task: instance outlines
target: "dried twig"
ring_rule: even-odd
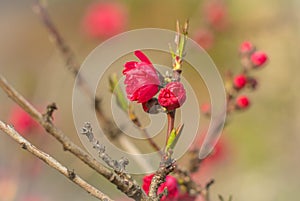
[[[119,175],[109,169],[96,160],[74,143],[60,130],[52,124],[49,117],[46,117],[39,112],[21,95],[0,75],[0,86],[8,96],[22,108],[34,119],[41,125],[45,128],[45,130],[59,141],[63,146],[64,150],[69,151],[89,166],[107,179],[112,183],[116,185],[120,190],[128,196],[137,200],[143,200],[147,197],[135,180],[128,174],[123,173]]]
[[[20,144],[23,149],[31,153],[43,161],[47,164],[52,168],[55,169],[76,184],[93,196],[103,201],[114,201],[99,190],[94,187],[88,183],[79,176],[72,170],[70,170],[55,159],[53,157],[37,148],[24,138],[16,131],[15,131],[13,127],[8,125],[1,121],[0,122],[0,129],[14,140]]]

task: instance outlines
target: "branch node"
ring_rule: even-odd
[[[53,112],[58,109],[56,105],[56,103],[52,102],[54,103],[52,103],[48,105],[47,104],[47,109],[45,114],[43,114],[43,117],[47,122],[52,123],[53,119]]]
[[[27,148],[27,147],[26,143],[23,142],[19,145],[21,145],[21,148],[26,150]]]
[[[75,170],[69,170],[68,168],[67,173],[68,171],[68,176],[70,180],[74,180],[76,176],[75,172],[73,171]]]

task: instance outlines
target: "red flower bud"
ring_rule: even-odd
[[[180,107],[185,101],[186,99],[186,92],[182,83],[178,82],[171,82],[167,84],[165,88],[161,89],[160,93],[158,97],[158,101],[160,105],[164,107],[168,110],[173,110]]]
[[[250,102],[247,96],[240,96],[236,98],[236,105],[238,109],[245,109],[249,107],[250,106]]]
[[[258,51],[254,52],[251,56],[251,60],[254,65],[258,67],[259,67],[266,63],[266,62],[268,58],[266,53],[261,51]]]
[[[255,47],[254,46],[253,44],[247,41],[246,41],[242,43],[240,47],[240,52],[246,54],[244,53],[249,53],[253,51]]]
[[[235,88],[238,89],[242,89],[247,83],[247,78],[244,74],[240,74],[240,75],[235,76],[233,82]]]

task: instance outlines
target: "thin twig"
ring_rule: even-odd
[[[39,112],[20,94],[6,81],[2,75],[0,75],[0,86],[9,97],[21,107],[34,119],[41,125],[45,128],[45,130],[59,141],[63,146],[64,150],[69,151],[82,161],[107,179],[112,183],[116,185],[120,190],[128,196],[137,200],[141,200],[146,199],[146,195],[141,189],[141,188],[133,178],[128,174],[123,173],[120,175],[117,174],[103,165],[84,151],[77,145],[70,140],[62,131],[54,126],[51,121],[47,121],[52,118],[46,118]]]
[[[51,37],[66,63],[67,68],[78,80],[77,84],[82,89],[95,105],[95,110],[98,118],[103,129],[110,139],[118,141],[124,150],[131,154],[136,155],[140,153],[139,149],[127,138],[122,135],[122,131],[106,116],[102,110],[101,105],[101,98],[97,96],[94,96],[91,90],[86,83],[86,82],[79,72],[80,64],[76,60],[74,53],[71,48],[64,39],[53,22],[47,10],[41,1],[42,0],[35,0],[35,4],[33,7],[34,12],[39,16],[44,26],[47,30],[50,36]],[[148,161],[144,160],[140,157],[133,157],[141,167],[148,171],[151,166]]]
[[[15,141],[19,143],[23,149],[31,153],[35,156],[43,161],[51,167],[59,172],[86,191],[93,196],[103,201],[114,201],[99,190],[94,187],[88,183],[79,176],[72,170],[70,170],[48,154],[42,151],[33,145],[19,134],[19,133],[15,131],[13,127],[8,125],[1,121],[0,122],[0,130],[1,130],[9,136]]]
[[[129,116],[132,122],[137,126],[139,130],[147,139],[147,140],[149,143],[154,149],[154,150],[158,151],[158,152],[162,157],[163,153],[159,146],[156,143],[151,137],[146,129],[142,127],[142,125],[139,118],[138,117],[134,112],[134,111],[130,109],[129,112],[130,112]]]
[[[86,83],[88,83],[84,79],[79,72],[80,64],[76,60],[75,55],[70,46],[66,42],[62,36],[53,22],[47,10],[41,1],[42,0],[35,0],[35,5],[33,6],[33,10],[40,18],[44,26],[47,30],[51,38],[56,46],[60,52],[66,64],[67,69],[69,70],[76,79],[76,76],[78,81],[77,83],[87,95],[89,97],[94,101],[95,105],[96,112],[99,119],[103,125],[106,125],[106,129],[109,133],[111,138],[122,133],[104,114],[100,107],[101,99],[97,96],[95,96],[95,100],[91,90]]]

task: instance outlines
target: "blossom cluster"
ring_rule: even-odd
[[[248,108],[251,103],[247,95],[242,94],[244,89],[256,90],[257,88],[258,82],[256,78],[250,74],[251,71],[260,69],[264,67],[268,60],[268,55],[264,51],[258,50],[250,41],[245,41],[240,45],[239,52],[241,62],[242,66],[241,72],[233,76],[231,73],[228,73],[226,86],[228,103],[228,112],[235,110],[243,110]],[[201,109],[204,114],[210,114],[210,104],[203,104]]]
[[[263,51],[257,50],[256,47],[250,42],[246,41],[241,44],[240,49],[240,54],[243,67],[242,73],[239,74],[233,77],[233,86],[237,94],[239,92],[246,87],[251,88],[249,89],[255,90],[257,87],[258,82],[257,81],[254,77],[249,74],[250,70],[253,70],[261,68],[265,65],[268,59],[268,58],[267,54]],[[250,103],[249,98],[245,95],[238,95],[235,101],[235,105],[237,109],[245,109],[249,107]]]
[[[151,62],[142,51],[138,50],[133,53],[141,60],[139,61],[130,61],[125,63],[123,73],[126,77],[124,82],[126,86],[126,92],[127,96],[130,101],[136,101],[143,104],[143,109],[147,112],[149,112],[153,106],[159,105],[164,108],[168,111],[174,110],[178,108],[185,102],[186,98],[186,93],[184,87],[182,83],[176,80],[174,80],[167,82],[163,79],[159,77],[159,73]],[[158,93],[159,93],[157,98],[153,97]]]

